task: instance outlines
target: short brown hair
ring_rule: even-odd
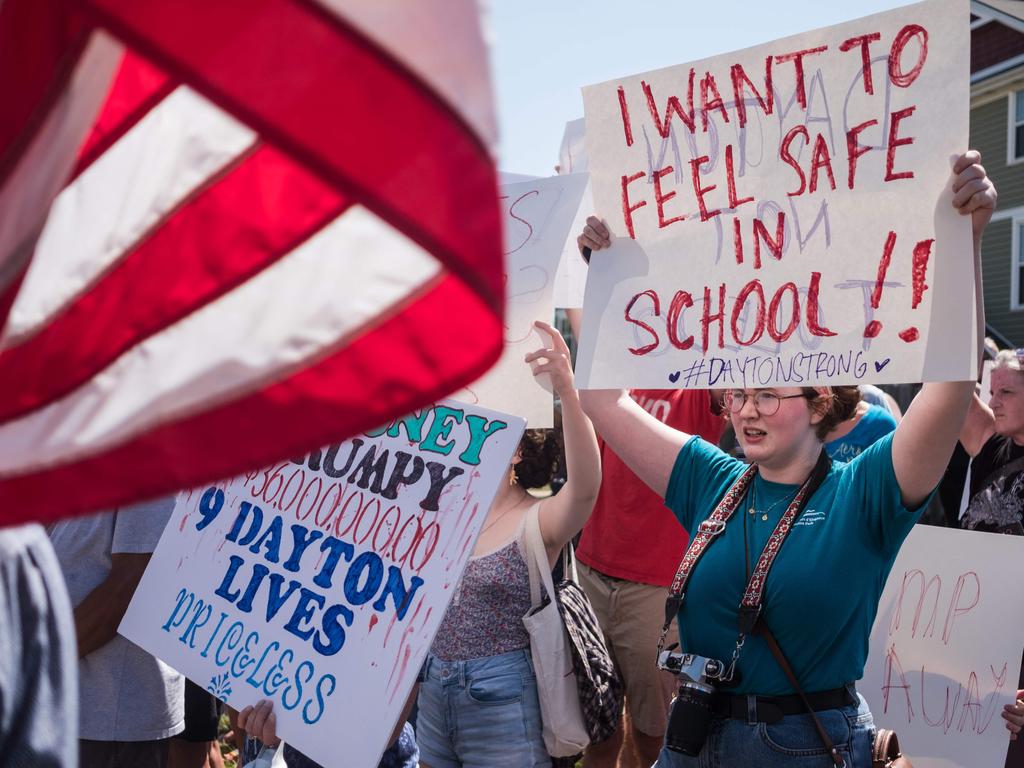
[[[855,385],[831,386],[831,396],[820,394],[815,387],[802,387],[802,392],[808,399],[810,408],[815,409],[823,418],[814,428],[819,439],[824,440],[828,433],[838,425],[854,416],[861,397],[859,387]]]

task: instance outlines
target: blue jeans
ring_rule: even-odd
[[[692,757],[663,748],[656,763],[656,768],[824,768],[834,768],[809,715],[791,715],[771,724],[753,723],[734,718],[713,718],[707,740],[699,756]],[[846,762],[847,768],[871,768],[871,748],[875,730],[871,713],[863,697],[858,694],[859,705],[817,712],[817,716]]]
[[[416,731],[421,763],[432,768],[526,768],[551,765],[544,746],[538,693],[529,648],[504,654],[472,660],[447,662],[428,656],[423,672],[418,701],[419,710]]]

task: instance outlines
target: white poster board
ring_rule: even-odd
[[[337,765],[340,748],[347,766],[374,766],[380,759],[500,483],[507,482],[508,465],[522,434],[523,420],[445,400],[375,431],[252,474],[182,494],[118,631],[238,710],[265,698],[273,701],[279,736],[322,765]]]
[[[904,543],[886,584],[870,640],[870,653],[859,689],[869,703],[877,726],[897,731],[902,749],[917,768],[1003,768],[1009,741],[1001,714],[1004,705],[1013,702],[1018,680],[1024,636],[1024,596],[1017,575],[1024,558],[1024,537],[917,525]]]
[[[588,164],[585,141],[586,121],[584,117],[566,123],[560,148],[558,174],[565,174],[584,173],[588,171]]]
[[[452,396],[457,399],[525,417],[530,428],[553,427],[553,400],[551,392],[535,380],[528,364],[524,362],[525,355],[551,343],[547,336],[534,331],[533,324],[536,319],[551,323],[554,317],[553,292],[555,273],[587,180],[586,175],[569,175],[501,185],[500,192],[504,213],[506,288],[505,347],[502,358],[480,379]]]
[[[970,223],[951,208],[953,158],[967,149],[969,97],[969,31],[966,0],[928,1],[709,59],[585,87],[587,153],[596,210],[613,231],[613,247],[595,254],[589,272],[576,381],[581,387],[758,387],[775,385],[974,379],[976,354]]]
[[[587,267],[577,248],[576,238],[586,224],[586,218],[594,212],[593,194],[588,180],[584,193],[564,246],[555,279],[554,296],[555,308],[579,308],[583,306],[587,274]],[[583,173],[587,172],[587,162],[585,142],[585,119],[581,118],[566,123],[559,154],[558,174]]]
[[[593,213],[594,209],[592,190],[588,180],[579,207],[563,249],[555,278],[554,293],[554,306],[560,308],[582,308],[584,301],[588,268],[579,251],[576,240],[577,235],[584,229],[587,217]]]

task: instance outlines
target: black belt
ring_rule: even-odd
[[[783,696],[746,696],[716,692],[713,696],[711,704],[712,714],[719,717],[727,717],[750,721],[750,699],[756,699],[753,721],[764,723],[775,723],[784,716],[806,714],[807,710],[801,698],[795,694]],[[841,708],[858,703],[852,685],[839,688],[806,694],[806,698],[814,711]]]

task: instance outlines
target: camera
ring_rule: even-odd
[[[711,703],[715,688],[712,681],[721,682],[726,669],[721,661],[692,654],[685,654],[662,651],[658,657],[658,668],[675,674],[679,679],[678,692],[671,706],[666,734],[666,748],[691,756],[699,755],[706,740],[712,712]]]

